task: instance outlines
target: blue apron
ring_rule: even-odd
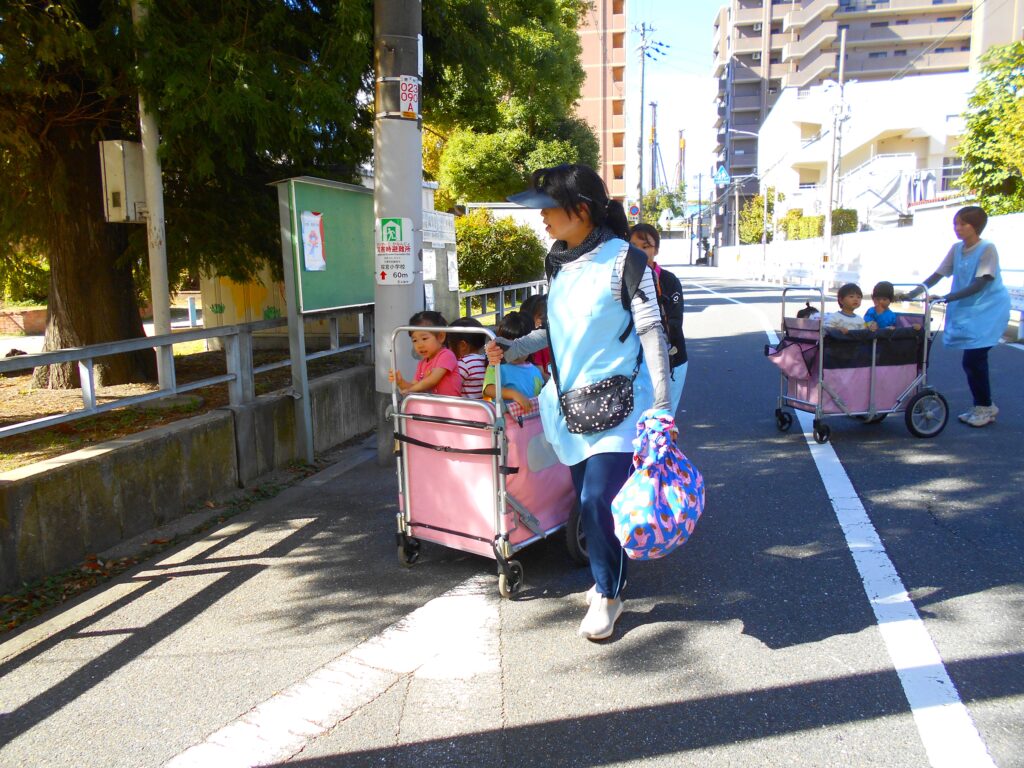
[[[611,239],[594,251],[563,266],[550,284],[547,309],[550,347],[557,364],[563,392],[597,382],[615,375],[631,376],[640,350],[639,336],[634,331],[621,343],[619,337],[628,325],[631,316],[623,308],[618,296],[612,295],[612,271],[617,257],[629,246],[623,240]],[[633,384],[634,409],[621,424],[612,429],[589,435],[572,434],[568,430],[560,408],[553,376],[546,384],[540,395],[540,411],[545,434],[562,464],[572,466],[598,453],[631,453],[640,414],[654,404],[653,387],[647,365],[643,363]]]
[[[943,342],[948,348],[963,349],[979,349],[995,346],[1007,328],[1011,303],[1009,294],[1003,283],[997,260],[993,281],[988,282],[985,288],[971,296],[947,304]],[[981,241],[966,254],[962,242],[957,243],[954,250],[952,292],[966,288],[974,281],[982,252],[992,244]]]

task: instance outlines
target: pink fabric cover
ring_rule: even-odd
[[[405,497],[399,501],[405,504],[412,535],[423,540],[493,558],[494,554],[490,542],[501,532],[510,531],[510,541],[515,545],[535,535],[518,521],[511,507],[499,518],[496,511],[498,480],[492,456],[448,453],[404,443],[402,448],[408,482]],[[544,437],[539,415],[525,416],[522,427],[513,419],[507,419],[508,466],[520,468],[518,474],[507,476],[507,492],[538,518],[545,531],[565,523],[574,502],[575,495],[568,467],[560,464]],[[490,448],[493,444],[491,431],[461,425],[404,420],[402,424],[404,434],[427,443],[462,448]],[[493,406],[485,402],[442,398],[409,398],[402,403],[402,412],[493,424],[495,417]]]
[[[869,401],[871,372],[870,368],[825,369],[824,381],[844,402],[849,412],[869,412]],[[888,411],[895,409],[897,399],[914,381],[918,375],[917,365],[887,366],[876,369],[874,398],[876,410]],[[809,410],[818,404],[817,365],[808,380],[788,379],[787,397],[807,401],[810,407],[787,401],[786,404],[802,410]],[[821,393],[822,412],[826,414],[838,414],[845,413],[823,387]]]
[[[791,379],[807,379],[810,374],[801,349],[801,345],[813,347],[817,345],[805,345],[801,342],[787,344],[780,350],[776,348],[776,351],[768,355],[768,360],[779,368],[782,374]]]

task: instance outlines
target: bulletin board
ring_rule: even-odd
[[[292,271],[296,305],[301,313],[373,304],[375,291],[374,274],[374,203],[372,190],[344,183],[304,176],[277,182],[282,226],[282,255],[286,260],[285,269]]]

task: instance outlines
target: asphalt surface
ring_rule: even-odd
[[[765,325],[777,325],[780,292],[769,286],[719,280],[711,272],[682,269],[690,366],[680,414],[681,446],[706,476],[708,507],[690,543],[663,561],[631,564],[626,607],[613,640],[593,644],[576,637],[589,573],[570,565],[561,541],[544,542],[522,552],[526,584],[516,600],[499,599],[491,561],[426,543],[412,569],[398,566],[393,535],[397,490],[394,469],[377,467],[373,442],[351,448],[329,469],[4,641],[0,650],[0,766],[150,766],[187,764],[199,746],[228,744],[219,734],[273,702],[340,663],[372,672],[330,690],[346,702],[279,750],[265,729],[242,745],[266,764],[310,766],[923,766],[955,763],[929,751],[885,643],[833,506],[800,428],[778,433],[773,416],[779,376],[763,356]],[[949,400],[953,421],[933,440],[914,439],[896,414],[876,425],[832,418],[832,444],[994,764],[1024,766],[1024,529],[1020,459],[1024,352],[1004,344],[991,353],[993,390],[1001,411],[996,425],[975,430],[954,421],[970,400],[957,353],[934,344],[930,383]],[[420,617],[470,585],[471,602],[453,604],[468,626],[445,620],[424,629],[406,617]]]

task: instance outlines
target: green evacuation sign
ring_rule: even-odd
[[[413,228],[411,218],[383,218],[377,220],[375,230],[375,280],[378,285],[405,285],[412,284],[414,280]]]

